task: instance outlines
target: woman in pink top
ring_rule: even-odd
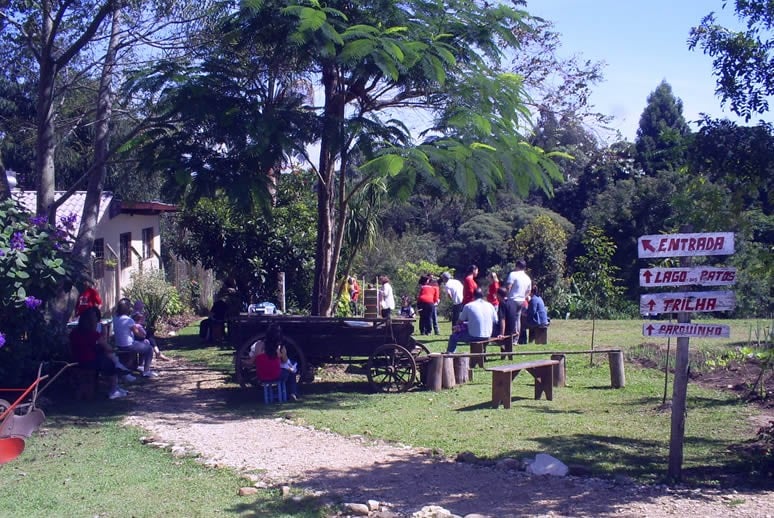
[[[471,265],[468,269],[465,277],[463,281],[463,298],[462,302],[463,306],[468,303],[474,301],[474,294],[478,286],[475,280],[478,274],[478,267],[475,265]]]

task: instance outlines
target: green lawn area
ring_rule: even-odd
[[[237,410],[248,416],[284,417],[346,435],[361,435],[429,448],[449,456],[467,450],[483,458],[522,457],[545,451],[586,473],[600,476],[627,475],[644,482],[660,481],[665,476],[669,449],[670,412],[660,410],[664,387],[664,373],[627,362],[625,389],[611,389],[606,354],[596,354],[593,366],[587,353],[567,356],[567,387],[555,389],[553,402],[532,400],[531,377],[522,374],[514,380],[512,409],[490,409],[491,375],[479,369],[470,383],[443,392],[414,391],[401,394],[369,394],[366,379],[359,365],[321,371],[321,381],[302,386],[302,400],[299,404],[263,406],[256,390],[236,399]],[[234,471],[204,467],[189,458],[176,458],[168,452],[140,445],[141,431],[118,424],[131,408],[127,401],[98,401],[85,405],[60,400],[45,409],[48,416],[43,432],[30,438],[23,456],[0,468],[0,516],[158,516],[166,514],[176,516],[322,516],[326,513],[312,502],[297,503],[280,497],[276,490],[261,490],[257,496],[237,497],[237,489],[245,484]],[[684,473],[688,483],[724,483],[728,473],[749,472],[749,466],[728,451],[730,447],[753,436],[754,430],[746,419],[755,409],[739,402],[733,394],[705,389],[690,383],[688,395]],[[231,349],[200,346],[195,325],[163,342],[167,353],[231,373]],[[642,321],[605,321],[595,323],[595,348],[620,347],[633,352],[642,345]],[[539,350],[581,351],[591,346],[591,321],[553,321],[549,334],[549,344]],[[691,340],[691,351],[709,350],[717,356],[746,343],[755,321],[724,321],[732,325],[731,340]],[[442,337],[422,337],[431,350],[444,350],[448,323],[442,322]]]

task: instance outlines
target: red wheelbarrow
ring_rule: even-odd
[[[43,411],[36,407],[37,398],[58,376],[68,368],[77,363],[68,363],[41,388],[40,383],[50,375],[41,375],[43,364],[39,367],[37,378],[25,389],[0,389],[0,391],[23,392],[12,404],[0,398],[0,465],[16,459],[24,450],[25,444],[24,439],[31,436],[45,420],[45,415]],[[24,402],[31,393],[32,395],[29,402]]]

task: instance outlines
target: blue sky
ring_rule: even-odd
[[[714,96],[715,82],[712,73],[712,59],[699,51],[689,51],[686,43],[691,27],[697,25],[706,14],[714,10],[721,21],[733,26],[737,22],[730,8],[721,9],[722,0],[528,0],[527,11],[532,15],[551,20],[561,35],[562,46],[561,53],[566,55],[579,54],[588,59],[603,61],[607,64],[603,69],[604,82],[594,88],[592,102],[598,111],[616,117],[611,126],[620,131],[627,140],[634,140],[640,116],[646,104],[648,95],[665,79],[672,87],[674,94],[683,101],[683,112],[687,121],[697,120],[700,113],[739,120],[728,111],[721,108],[720,99]]]

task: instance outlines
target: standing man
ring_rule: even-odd
[[[441,276],[441,280],[445,285],[445,290],[451,301],[452,307],[452,312],[451,319],[452,325],[456,324],[463,307],[463,286],[461,282],[452,278],[448,272],[444,272]]]
[[[488,340],[491,338],[494,327],[498,322],[497,312],[492,304],[485,300],[483,292],[480,288],[474,291],[474,300],[463,307],[459,317],[459,323],[467,323],[467,329],[463,331],[452,333],[448,341],[447,352],[451,353],[455,352],[458,342],[462,341],[467,343]]]
[[[463,306],[473,301],[475,291],[478,287],[476,280],[475,280],[478,274],[478,268],[475,264],[468,267],[463,283],[463,298],[462,302]]]
[[[525,273],[526,265],[525,260],[521,259],[516,262],[515,270],[509,273],[505,286],[508,291],[508,299],[515,301],[518,308],[518,316],[516,326],[514,330],[514,334],[519,335],[521,328],[521,315],[527,305],[532,286],[531,278]]]
[[[360,292],[361,290],[355,274],[349,277],[350,298],[351,310],[352,314],[357,316],[359,314],[359,310],[358,305]]]
[[[497,309],[498,314],[499,328],[498,333],[501,338],[509,335],[513,338],[517,325],[519,321],[519,307],[516,302],[508,298],[508,291],[504,286],[497,289],[497,295],[499,302]],[[504,350],[511,353],[513,349],[513,339],[505,341]],[[508,359],[512,359],[511,355]]]

